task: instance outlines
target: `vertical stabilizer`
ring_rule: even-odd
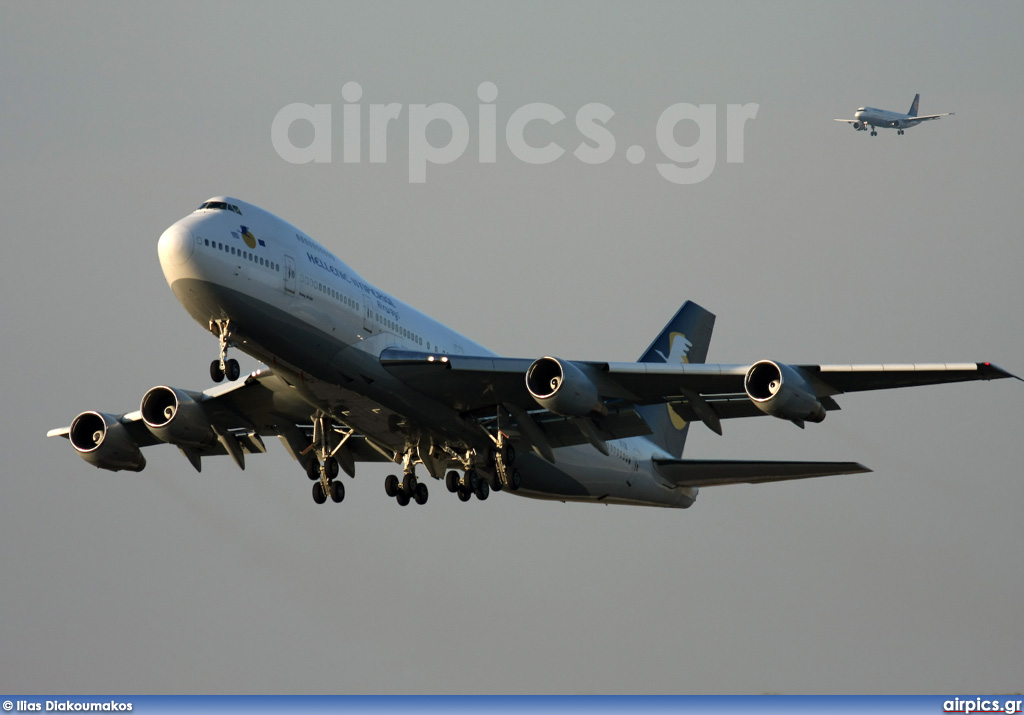
[[[714,315],[695,303],[687,300],[640,358],[638,362],[678,364],[705,362],[715,320]],[[689,426],[667,404],[640,406],[637,410],[650,426],[654,433],[648,438],[676,458],[681,457]]]
[[[919,101],[920,95],[918,92],[915,96],[911,106],[908,112],[908,117],[914,117],[918,116]]]

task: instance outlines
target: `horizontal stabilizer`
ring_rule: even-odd
[[[739,484],[751,484],[847,474],[865,473],[872,471],[863,465],[855,462],[766,461],[700,460],[654,459],[655,467],[660,476],[678,486],[697,487]]]

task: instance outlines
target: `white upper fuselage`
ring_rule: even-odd
[[[192,279],[231,289],[293,315],[295,319],[321,327],[329,325],[340,341],[379,354],[385,347],[396,346],[424,352],[494,354],[363,280],[355,271],[315,241],[281,219],[257,207],[235,199],[217,196],[203,205],[224,205],[231,208],[200,208],[168,229],[161,237],[158,247],[163,272],[170,286],[182,279]],[[202,323],[212,316],[195,317]]]
[[[903,129],[915,126],[923,120],[905,113],[896,112],[869,107],[862,107],[855,112],[854,117],[865,124],[877,127]]]
[[[429,426],[432,433],[454,438],[467,435],[466,422],[455,412],[395,382],[382,368],[378,357],[386,348],[401,348],[421,353],[493,356],[491,351],[368,283],[336,256],[290,224],[256,206],[230,197],[215,197],[165,231],[157,245],[163,273],[176,296],[196,321],[206,328],[213,319],[231,319],[234,345],[288,377],[311,405],[311,413],[319,409],[397,452],[404,448],[394,423],[404,421]],[[556,490],[517,492],[525,496],[689,507],[698,490],[670,487],[654,472],[651,457],[672,457],[643,437],[610,442],[610,457],[589,446],[558,448],[557,468],[535,456],[537,474],[556,471],[584,487],[587,496],[559,494]]]

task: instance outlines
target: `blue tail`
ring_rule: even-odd
[[[918,116],[918,111],[920,94],[916,94],[911,106],[908,112],[908,117],[914,117]]]
[[[687,300],[637,362],[681,364],[705,362],[716,316],[695,303]],[[639,406],[636,411],[647,421],[652,430],[650,440],[678,459],[682,454],[689,425],[673,412],[667,404]]]

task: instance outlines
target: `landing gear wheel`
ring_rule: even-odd
[[[479,482],[478,474],[476,470],[471,468],[465,472],[464,476],[463,485],[469,492],[475,491]]]
[[[329,457],[325,462],[328,478],[333,480],[339,475],[339,462],[333,457]]]
[[[490,488],[486,480],[480,480],[475,493],[478,499],[482,501],[487,499],[490,491]]]
[[[400,506],[407,506],[410,500],[409,495],[402,491],[399,491],[396,495],[396,500]]]
[[[399,491],[399,482],[397,476],[393,475],[388,475],[384,483],[386,494],[390,497],[395,498]]]
[[[459,486],[457,493],[459,498],[462,502],[466,502],[470,500],[472,494],[469,490],[464,487]]]
[[[318,480],[313,486],[312,491],[313,501],[318,504],[322,504],[325,503],[327,497],[321,484]]]
[[[320,479],[320,465],[317,459],[310,459],[307,464],[306,471],[308,478],[313,481]]]
[[[210,365],[210,376],[213,381],[219,383],[224,379],[225,375],[221,369],[219,360],[213,360]]]
[[[460,478],[456,471],[453,470],[446,473],[445,484],[447,489],[450,493],[454,493],[457,491]]]
[[[512,469],[509,475],[509,484],[508,486],[510,491],[516,491],[520,488],[522,480],[521,475],[518,469]]]
[[[338,481],[332,481],[330,484],[330,495],[332,500],[336,503],[340,503],[344,500],[345,494],[345,489],[343,483]]]
[[[422,483],[418,483],[414,491],[414,498],[417,504],[424,505],[427,501],[429,493],[426,485]]]
[[[234,381],[238,379],[240,375],[240,366],[236,359],[230,359],[225,362],[225,375],[229,381]]]
[[[414,475],[408,473],[404,478],[402,484],[402,491],[409,497],[414,494],[417,485],[417,481]]]

